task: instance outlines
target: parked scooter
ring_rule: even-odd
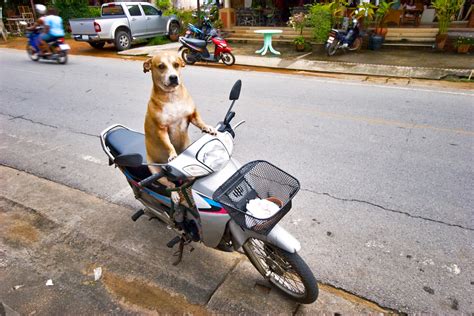
[[[214,28],[210,33],[210,37],[215,46],[213,55],[210,54],[207,48],[207,41],[198,39],[180,37],[179,41],[184,45],[178,48],[185,63],[191,65],[196,62],[201,61],[217,63],[222,60],[223,63],[228,66],[232,66],[235,62],[235,57],[232,53],[231,47],[227,44],[226,40],[218,36],[216,31]]]
[[[362,38],[360,34],[360,23],[355,17],[352,21],[352,25],[347,27],[347,30],[332,29],[330,33],[325,46],[326,52],[328,56],[333,56],[339,48],[346,49],[350,51],[360,50],[362,43]]]
[[[297,253],[301,247],[299,241],[277,223],[291,210],[291,202],[301,186],[297,179],[266,161],[253,161],[243,165],[232,158],[234,143],[235,131],[244,121],[231,127],[231,122],[235,115],[232,109],[240,94],[241,84],[240,80],[234,84],[229,97],[232,102],[223,121],[217,124],[218,135],[204,134],[173,160],[166,164],[154,164],[162,167],[161,173],[150,174],[147,163],[142,160],[146,155],[144,135],[121,125],[113,125],[102,132],[100,136],[102,148],[109,158],[110,165],[115,165],[123,172],[137,199],[144,205],[144,209],[138,211],[131,218],[135,221],[145,214],[152,218],[157,218],[178,235],[166,244],[170,249],[179,243],[178,259],[172,264],[177,265],[182,259],[184,247],[189,247],[192,242],[200,242],[209,247],[228,252],[242,250],[261,275],[284,293],[300,303],[308,304],[314,302],[318,295],[318,286],[311,270]],[[170,191],[156,181],[162,177],[166,177],[178,185],[174,190],[180,194],[182,203],[175,205],[170,198]],[[249,204],[254,201],[273,204],[276,209],[272,214],[262,213],[264,209],[250,210]]]
[[[70,46],[64,42],[64,38],[58,38],[53,41],[48,43],[51,53],[46,55],[42,54],[39,45],[41,31],[42,27],[38,27],[33,30],[27,32],[28,41],[26,49],[29,56],[31,60],[36,61],[41,59],[50,60],[54,60],[61,64],[66,64],[68,58],[67,54],[70,49]]]
[[[205,40],[208,42],[211,42],[211,35],[210,37],[211,32],[214,28],[212,24],[209,19],[209,18],[205,17],[201,29],[194,25],[190,23],[188,23],[188,28],[186,32],[184,37],[187,38],[194,38],[198,39]]]

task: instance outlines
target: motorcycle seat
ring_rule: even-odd
[[[203,48],[207,46],[207,42],[204,40],[189,38],[183,38],[184,41],[194,46],[199,48]]]

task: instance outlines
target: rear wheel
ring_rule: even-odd
[[[60,51],[59,54],[59,58],[58,56],[57,62],[60,64],[66,64],[68,59],[67,52],[68,51]]]
[[[338,47],[339,41],[336,39],[334,39],[332,43],[327,43],[326,46],[326,52],[328,56],[333,56],[336,52]]]
[[[310,304],[317,300],[318,294],[318,288],[316,279],[310,269],[300,256],[296,253],[291,253],[256,238],[249,238],[243,246],[244,251],[251,262],[262,275],[281,291],[299,303]]]
[[[185,47],[181,50],[181,56],[185,63],[191,65],[193,65],[196,61],[193,57],[189,48]]]
[[[116,32],[115,41],[115,45],[117,49],[117,50],[121,51],[129,49],[131,46],[131,38],[130,34],[126,31],[122,30],[120,30]]]
[[[90,46],[96,49],[101,49],[105,46],[105,42],[88,42]]]
[[[39,59],[39,55],[35,49],[30,45],[27,45],[26,49],[28,54],[29,58],[34,61],[38,61]]]
[[[179,23],[175,22],[171,22],[169,28],[169,32],[168,36],[170,40],[175,42],[178,41],[180,32],[180,27]]]
[[[227,53],[223,53],[221,56],[223,63],[228,66],[232,66],[235,62],[235,57],[232,53],[228,52]]]

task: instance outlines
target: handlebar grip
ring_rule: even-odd
[[[153,182],[164,176],[164,174],[163,172],[159,172],[159,173],[154,174],[146,178],[138,183],[140,187],[141,186],[143,187]]]

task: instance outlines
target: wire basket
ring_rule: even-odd
[[[287,173],[266,161],[253,161],[243,166],[214,192],[213,199],[223,205],[235,222],[245,229],[249,229],[264,235],[268,234],[271,230],[286,214],[291,208],[291,201],[298,191],[300,187],[299,181]],[[249,214],[246,208],[248,202],[256,198],[267,199],[273,202],[277,201],[278,206],[280,207],[279,211],[270,217],[266,218],[258,218]]]

